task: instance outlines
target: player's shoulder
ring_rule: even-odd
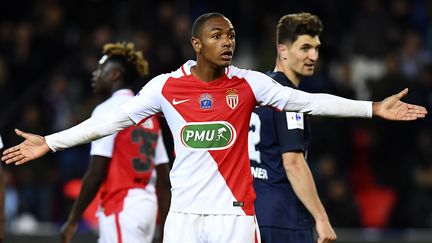
[[[253,89],[266,89],[270,86],[276,85],[280,85],[279,83],[267,75],[261,72],[253,70],[248,69],[244,69],[233,66],[229,67],[228,77],[230,78],[237,77],[237,78],[244,79],[252,88]]]

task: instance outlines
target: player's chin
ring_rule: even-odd
[[[219,62],[219,66],[223,67],[227,67],[231,64],[231,60],[223,60]]]
[[[308,68],[304,70],[303,69],[302,76],[308,77],[309,76],[313,76],[314,72],[314,68]]]

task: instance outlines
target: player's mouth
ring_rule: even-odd
[[[223,52],[221,56],[223,60],[227,61],[231,61],[232,60],[233,52],[231,51],[226,51],[224,52]]]
[[[315,68],[315,64],[306,64],[308,63],[304,64],[304,66],[308,69],[314,69]]]

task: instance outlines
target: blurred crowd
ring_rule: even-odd
[[[150,75],[136,89],[158,74],[175,70],[187,60],[195,58],[190,42],[190,31],[194,19],[204,12],[220,12],[230,18],[236,28],[237,46],[233,64],[240,67],[268,71],[275,65],[275,27],[281,15],[302,11],[311,12],[323,19],[324,29],[321,39],[320,62],[318,73],[302,82],[302,89],[311,92],[327,92],[348,98],[380,100],[407,87],[411,90],[404,100],[425,106],[432,113],[432,0],[388,0],[276,1],[272,3],[257,0],[219,1],[204,1],[184,0],[172,1],[108,0],[48,0],[34,1],[4,1],[0,10],[0,132],[7,148],[22,141],[14,135],[13,128],[39,134],[48,134],[70,127],[87,118],[100,99],[92,93],[91,78],[101,54],[101,47],[108,42],[132,41],[149,61]],[[312,118],[313,139],[308,156],[321,198],[334,227],[432,227],[432,118],[430,114],[426,119],[413,122],[392,122],[379,120]],[[73,199],[64,190],[68,182],[83,176],[89,159],[89,145],[84,145],[52,154],[22,166],[3,166],[6,172],[6,230],[14,231],[22,218],[31,218],[36,222],[51,222],[58,226],[65,220]],[[169,136],[166,132],[167,147],[171,148]]]

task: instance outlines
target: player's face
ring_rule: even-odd
[[[310,76],[314,74],[314,71],[318,61],[319,53],[319,49],[321,45],[320,41],[318,36],[313,37],[309,35],[300,35],[292,44],[286,45],[286,49],[283,54],[282,62],[285,67],[293,72],[298,75],[303,76]]]
[[[110,78],[110,74],[112,70],[113,67],[111,62],[107,61],[106,57],[104,55],[99,62],[98,67],[92,74],[93,74],[92,82],[92,86],[95,93],[100,94],[109,94],[110,91],[111,93],[112,81]]]
[[[199,42],[196,51],[198,50],[199,58],[204,61],[215,65],[219,67],[226,67],[230,64],[232,60],[236,42],[235,41],[235,31],[233,26],[229,20],[225,18],[221,17],[217,17],[209,20],[205,23],[202,29],[201,37],[197,41]]]

